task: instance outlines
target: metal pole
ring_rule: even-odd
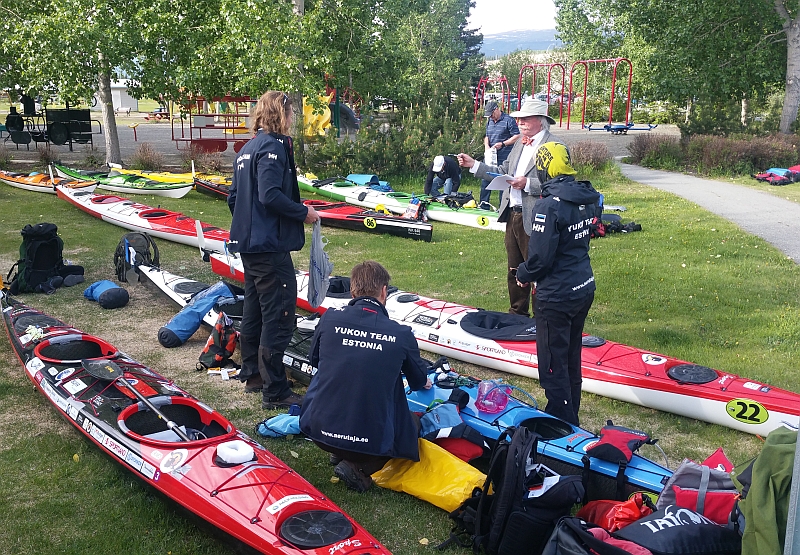
[[[791,486],[785,543],[784,555],[800,555],[800,535],[797,534],[797,528],[800,523],[800,509],[798,497],[800,497],[800,434],[796,446]]]

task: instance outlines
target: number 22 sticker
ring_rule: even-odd
[[[736,420],[748,424],[761,424],[767,421],[769,417],[768,411],[759,403],[755,401],[747,399],[733,399],[727,403],[726,410],[729,415]]]

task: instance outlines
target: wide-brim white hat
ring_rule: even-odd
[[[524,102],[520,110],[508,114],[512,117],[517,118],[521,118],[533,116],[543,116],[548,120],[550,124],[555,124],[555,119],[548,115],[548,105],[546,102],[536,99],[531,99]]]

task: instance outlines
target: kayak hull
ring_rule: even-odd
[[[89,214],[117,226],[134,231],[140,231],[159,238],[199,248],[201,243],[197,236],[196,220],[180,213],[161,208],[156,208],[114,195],[97,194],[80,191],[73,191],[57,186],[56,191],[58,196]],[[229,236],[228,231],[200,221],[204,234],[204,244],[206,248],[223,251]]]
[[[97,187],[105,190],[127,194],[139,194],[161,196],[169,198],[182,198],[192,190],[194,186],[192,181],[180,183],[167,183],[153,180],[138,175],[122,174],[116,171],[110,172],[100,172],[74,169],[58,165],[53,165],[59,176],[80,179],[97,180]]]
[[[374,190],[367,186],[358,185],[348,182],[339,182],[321,185],[316,185],[310,180],[302,176],[298,176],[298,183],[301,190],[323,196],[335,200],[374,210],[380,205],[391,212],[400,215],[404,214],[413,195],[401,192],[385,192]],[[497,212],[470,208],[452,209],[445,204],[426,197],[429,202],[426,211],[429,220],[451,223],[482,229],[505,231],[505,223],[497,221],[498,216]]]
[[[10,186],[25,190],[50,194],[56,194],[53,184],[58,184],[73,190],[79,190],[93,192],[97,185],[97,181],[92,181],[78,180],[70,178],[58,177],[51,179],[47,174],[42,174],[28,175],[14,172],[0,171],[0,181]]]
[[[315,200],[303,200],[305,205],[314,207],[319,214],[323,225],[355,231],[362,231],[379,234],[386,234],[429,242],[432,240],[432,227],[430,223],[391,216],[376,211],[368,210],[342,202],[337,203]]]
[[[388,553],[373,537],[315,488],[262,446],[234,427],[227,418],[192,396],[171,381],[125,355],[109,344],[0,293],[0,304],[11,344],[32,383],[61,415],[99,449],[151,487],[237,540],[264,554],[314,553],[330,555],[332,547],[344,542],[365,547],[371,552]],[[314,545],[304,544],[297,533],[297,523],[310,517],[324,516],[334,523]],[[85,360],[117,365],[127,385],[120,380],[98,379],[84,369]],[[161,418],[157,411],[182,429],[190,441],[182,441]],[[155,407],[155,411],[137,398],[131,388]]]
[[[611,398],[716,424],[751,434],[764,435],[785,424],[797,427],[800,423],[800,394],[771,386],[765,383],[664,355],[591,336],[585,334],[582,355],[583,390]],[[461,322],[471,314],[492,314],[476,308],[399,291],[388,294],[386,305],[390,318],[411,327],[421,349],[455,359],[510,373],[538,379],[538,361],[535,340],[512,340],[481,337],[465,330]],[[320,307],[312,309],[307,300],[308,274],[298,273],[298,307],[318,313],[346,304],[351,298],[338,292],[325,298]],[[211,256],[212,271],[232,279],[243,280],[243,272],[240,260],[232,255]],[[702,374],[704,383],[691,383],[681,378],[682,372]],[[535,319],[529,319],[529,327],[535,329]]]
[[[194,179],[195,189],[199,192],[220,199],[227,200],[230,189],[230,180],[218,181],[195,177]]]
[[[543,440],[538,443],[539,460],[560,474],[582,474],[585,448],[598,439],[596,435],[560,420],[539,410],[535,407],[512,397],[502,413],[491,414],[483,412],[475,404],[477,391],[476,382],[459,386],[470,395],[470,401],[460,414],[465,422],[491,443],[507,428],[524,426],[541,435]],[[316,318],[299,318],[291,341],[285,352],[283,361],[289,375],[303,384],[310,384],[316,370],[309,364],[309,350]],[[181,307],[185,306],[196,292],[208,288],[208,284],[175,275],[160,269],[140,265],[140,273],[145,283],[149,283]],[[661,492],[664,483],[672,474],[670,470],[639,455],[634,456],[626,471],[626,479],[623,492],[626,496],[635,491]],[[589,491],[590,499],[616,498],[618,465],[592,458],[590,466]],[[416,412],[423,412],[437,399],[448,399],[452,390],[436,386],[429,390],[411,391],[407,389],[409,408]],[[204,316],[203,322],[212,327],[217,320],[218,306]],[[239,324],[234,316],[234,325]]]

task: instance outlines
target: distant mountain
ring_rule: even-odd
[[[537,50],[546,51],[548,47],[555,48],[560,47],[562,43],[555,38],[556,29],[549,29],[545,30],[521,30],[489,35],[484,35],[484,40],[481,51],[486,57],[490,59],[502,56],[516,50]]]

